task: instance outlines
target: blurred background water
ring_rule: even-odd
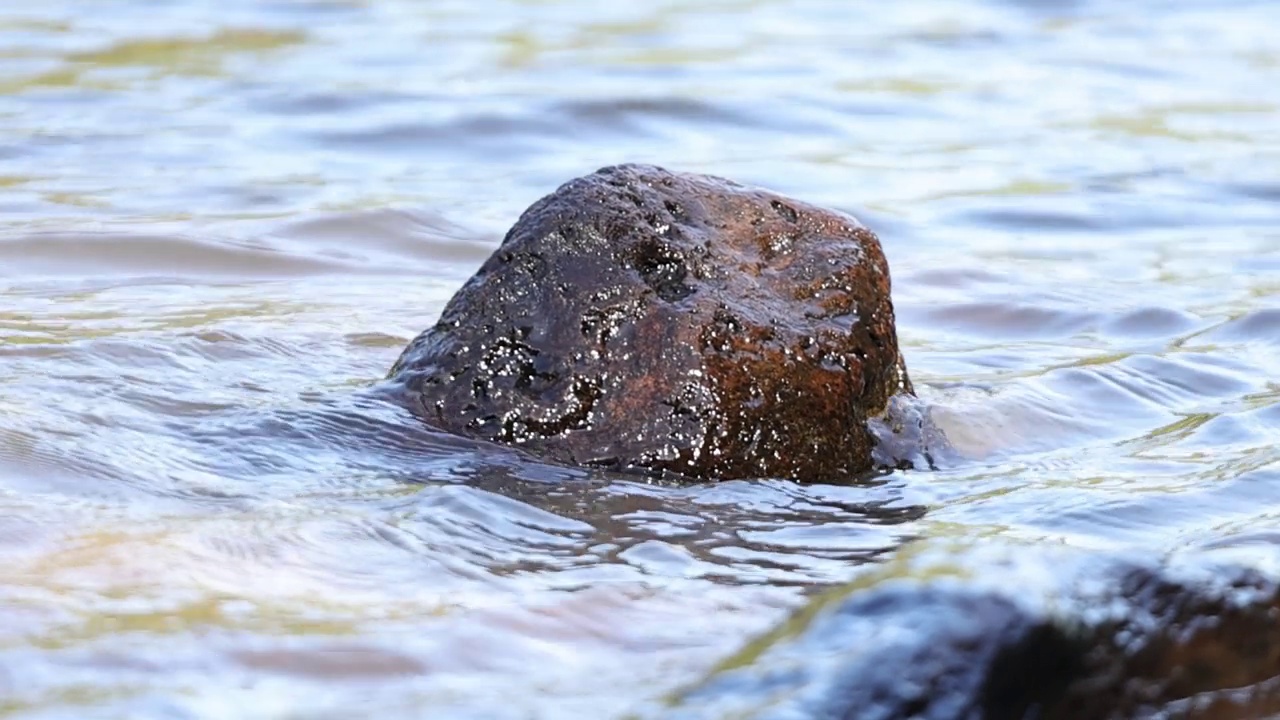
[[[0,8],[0,717],[426,717],[495,718],[620,717],[685,683],[820,588],[850,579],[912,538],[1174,551],[1214,548],[1251,562],[1271,557],[1280,534],[1280,135],[1280,5],[1244,0],[919,0],[861,5],[834,0],[668,0],[638,4],[543,0],[174,0],[49,0]],[[675,488],[550,467],[432,432],[361,392],[384,374],[404,343],[429,323],[525,206],[566,179],[623,160],[721,174],[855,213],[881,235],[893,269],[900,330],[913,380],[967,460],[938,473],[899,472],[862,487],[805,486],[767,480]]]

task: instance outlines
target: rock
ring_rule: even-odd
[[[891,397],[912,392],[895,333],[888,266],[876,236],[850,216],[711,176],[675,173],[651,166],[623,164],[569,182],[528,209],[477,273],[454,295],[436,324],[411,342],[391,371],[416,415],[448,432],[517,445],[554,462],[702,478],[778,477],[809,481],[851,479],[880,465],[899,466],[912,462],[895,451],[872,457],[876,442],[867,420],[885,412]]]
[[[943,563],[917,563],[908,577],[889,578],[832,593],[815,601],[773,633],[753,643],[654,716],[675,720],[757,720],[789,718],[853,718],[873,720],[1045,719],[1168,717],[1213,719],[1270,717],[1280,710],[1280,589],[1272,578],[1242,567],[1201,568],[1196,572],[1143,561],[1088,558],[1028,557],[1012,563],[969,552],[962,569]]]

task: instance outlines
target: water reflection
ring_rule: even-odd
[[[198,717],[377,714],[414,717],[426,706],[453,717],[617,716],[696,675],[820,587],[853,579],[915,538],[1217,553],[1259,563],[1273,548],[1280,396],[1276,358],[1280,132],[1273,7],[1261,3],[915,2],[861,8],[827,0],[618,4],[515,2],[230,2],[120,3],[50,2],[0,11],[0,715]],[[935,473],[894,473],[862,486],[798,486],[766,480],[686,487],[570,470],[430,431],[378,397],[375,383],[532,200],[569,177],[626,159],[717,172],[855,212],[882,235],[892,267],[899,326],[913,378],[964,459]]]

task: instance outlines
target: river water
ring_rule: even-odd
[[[1246,0],[955,0],[860,4],[831,0],[669,0],[646,3],[370,0],[48,0],[0,8],[0,716],[17,718],[622,717],[691,680],[821,588],[852,579],[911,539],[1172,553],[1213,549],[1249,563],[1275,562],[1280,495],[1280,5]],[[367,392],[532,201],[571,177],[624,160],[720,174],[853,212],[881,235],[893,270],[900,335],[914,382],[965,459],[939,472],[899,472],[862,486],[801,486],[768,480],[674,488],[556,468],[432,432]]]

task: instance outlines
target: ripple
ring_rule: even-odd
[[[917,539],[1156,552],[1205,550],[1274,565],[1280,365],[1275,357],[1277,108],[1274,5],[1237,0],[1187,4],[973,0],[952,4],[750,3],[296,2],[165,3],[8,4],[0,13],[0,157],[0,608],[0,688],[13,715],[175,717],[437,715],[460,718],[618,717],[697,676],[820,588],[860,577]],[[880,233],[892,266],[899,332],[915,385],[963,457],[940,472],[898,472],[848,488],[757,481],[683,485],[547,465],[512,449],[444,435],[414,420],[379,382],[402,345],[431,322],[527,204],[574,175],[628,159],[714,172],[854,212]]]
[[[690,122],[741,127],[767,127],[794,131],[797,127],[789,116],[763,115],[737,109],[731,104],[680,97],[635,98],[624,96],[610,99],[577,100],[555,103],[549,108],[550,113],[562,116],[566,126],[586,125],[596,129],[609,128],[618,131],[639,131],[656,121],[662,126]],[[801,127],[811,130],[816,128],[801,123]]]
[[[334,261],[286,255],[267,249],[188,237],[117,233],[77,234],[48,232],[0,239],[0,263],[8,275],[27,276],[65,275],[80,278],[108,275],[123,276],[139,275],[169,278],[272,278],[356,271],[356,269]]]
[[[1280,203],[1280,183],[1270,182],[1243,182],[1239,183],[1232,183],[1225,186],[1228,191],[1247,198]]]
[[[309,252],[340,260],[358,262],[366,266],[376,258],[378,268],[390,270],[407,261],[421,264],[426,272],[439,263],[479,264],[493,251],[496,241],[454,223],[443,217],[418,210],[384,209],[354,213],[337,213],[295,221],[272,231],[269,237],[286,239]]]
[[[934,326],[944,331],[965,333],[974,336],[989,338],[1035,338],[1040,339],[1070,337],[1085,328],[1095,325],[1099,318],[1098,314],[1089,312],[1060,310],[1037,305],[1023,305],[1007,302],[1000,303],[987,302],[983,303],[957,304],[932,310],[924,317]]]
[[[1273,345],[1280,341],[1280,308],[1264,308],[1248,312],[1223,324],[1199,337],[1198,339],[1216,342],[1252,342]]]
[[[454,152],[465,153],[483,152],[492,148],[497,140],[502,140],[504,153],[536,154],[540,139],[569,139],[574,132],[570,127],[547,119],[477,113],[458,120],[399,122],[379,122],[363,129],[314,131],[310,138],[312,143],[322,146],[400,154],[406,146],[447,148]]]
[[[1235,367],[1216,356],[1198,353],[1181,353],[1167,356],[1135,355],[1097,370],[1099,376],[1130,392],[1132,397],[1166,408],[1177,410],[1193,408],[1210,399],[1237,397],[1258,387],[1258,380],[1251,377],[1247,368]]]
[[[1145,307],[1131,310],[1104,322],[1101,329],[1106,336],[1120,340],[1139,338],[1152,338],[1169,339],[1186,334],[1204,324],[1202,320],[1188,311],[1162,307]]]

